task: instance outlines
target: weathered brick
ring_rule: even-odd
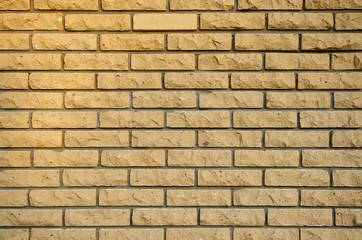
[[[132,150],[134,151],[128,150],[103,150],[101,156],[102,162],[102,166],[111,167],[138,167],[165,166],[165,152],[162,150]]]
[[[97,169],[77,170],[73,170],[65,169],[63,175],[63,182],[64,186],[127,186],[127,170],[119,169]]]
[[[91,14],[67,14],[65,17],[65,29],[71,31],[126,31],[130,30],[131,26],[130,19],[130,14]]]
[[[362,50],[362,34],[354,33],[343,33],[335,34],[337,33],[330,34],[302,34],[302,50],[324,51],[339,50]]]
[[[100,113],[99,117],[100,121],[100,127],[103,128],[162,128],[164,125],[164,116],[163,112],[141,111],[134,112],[126,111],[114,111],[110,112],[104,112]]]
[[[356,53],[336,53],[332,54],[332,69],[335,70],[361,70],[362,68],[362,53],[358,52]]]
[[[235,228],[234,231],[234,235],[233,235],[235,240],[242,240],[246,239],[251,240],[265,239],[294,240],[299,240],[299,232],[297,229],[293,229],[269,228]]]
[[[207,240],[216,239],[230,240],[230,229],[224,228],[169,228],[166,232],[166,238],[169,240],[198,240],[203,239]]]
[[[332,146],[335,147],[362,147],[362,131],[334,131],[332,135]]]
[[[0,16],[0,30],[63,30],[63,13],[20,13],[22,14],[14,13],[2,13]]]
[[[76,53],[74,54],[66,54],[64,58],[64,68],[68,70],[128,70],[128,54],[102,54],[82,53],[80,54]]]
[[[362,192],[358,190],[301,190],[301,205],[304,206],[353,206],[362,207]]]
[[[197,225],[197,218],[198,214],[196,209],[184,208],[183,209],[179,208],[170,208],[166,209],[163,208],[159,209],[134,209],[132,217],[132,225],[159,226],[165,226],[163,225],[172,226],[192,226]]]
[[[66,147],[129,147],[129,131],[66,131],[65,134],[65,139],[64,139]]]
[[[234,192],[234,205],[239,206],[297,206],[298,202],[298,191],[295,189],[251,189],[245,188],[247,189],[241,189]]]
[[[238,9],[241,10],[301,10],[303,5],[303,1],[299,0],[280,0],[276,2],[272,0],[266,0],[262,1],[256,0],[250,0],[246,1],[238,0]]]
[[[304,209],[268,209],[268,225],[273,226],[332,226],[333,222],[333,214],[332,209],[326,209],[306,208]]]
[[[66,240],[74,238],[74,239],[81,240],[96,240],[96,229],[79,229],[81,228],[73,229],[63,229],[55,228],[51,229],[47,228],[32,228],[31,231],[31,238],[35,240],[47,239],[51,238],[56,239],[62,239]]]
[[[24,109],[34,109],[38,108],[51,109],[58,109],[62,108],[63,102],[63,98],[61,93],[44,93],[26,92],[28,93],[20,92],[2,92],[0,96],[0,107],[4,109],[8,108],[13,109],[11,108],[17,109],[15,108]]]
[[[153,50],[160,51],[165,49],[164,38],[164,34],[140,34],[134,35],[136,34],[102,34],[100,38],[100,44],[101,50],[106,51],[112,50],[133,51],[151,51]]]
[[[53,207],[58,206],[96,206],[96,190],[79,190],[81,189],[74,190],[70,190],[64,189],[62,190],[34,190],[30,191],[29,197],[31,206],[42,207],[49,206]]]
[[[133,100],[133,107],[136,108],[196,108],[196,93],[189,91],[178,91],[156,92],[147,91],[145,92],[135,92],[132,94]]]
[[[97,35],[95,34],[53,34],[55,33],[49,34],[39,34],[35,33],[32,38],[32,45],[35,50],[97,50]]]
[[[329,108],[330,104],[330,94],[323,92],[314,93],[310,92],[305,93],[303,92],[287,92],[289,93],[281,92],[268,92],[266,98],[267,104],[266,102],[267,108]]]
[[[33,157],[33,163],[35,167],[96,167],[98,164],[98,151],[94,150],[65,150],[61,151],[47,150],[35,150]]]
[[[249,91],[237,92],[228,92],[216,91],[210,93],[204,94],[200,94],[199,99],[200,103],[199,104],[200,108],[263,108],[263,92],[253,92]]]
[[[133,54],[131,62],[131,69],[134,70],[195,70],[195,58],[194,54]]]
[[[55,170],[3,170],[0,174],[0,186],[3,187],[60,187],[59,176],[59,171]]]
[[[249,112],[234,112],[233,117],[233,127],[236,128],[293,128],[297,127],[297,112],[269,112],[247,111]]]
[[[329,54],[321,54],[291,53],[266,53],[265,66],[267,70],[329,70],[330,60]]]
[[[344,209],[336,209],[336,216],[335,214],[336,222],[336,226],[356,226],[361,227],[362,225],[362,209],[348,209],[342,208]]]
[[[234,8],[234,1],[232,0],[201,0],[197,1],[179,0],[171,0],[170,3],[170,9],[173,10],[222,10],[226,11],[231,10]]]
[[[29,44],[29,34],[20,34],[4,33],[0,33],[0,50],[28,50],[30,45]]]
[[[150,31],[171,30],[196,30],[198,21],[197,14],[180,14],[170,13],[168,14],[135,14],[133,18],[133,29],[137,31]]]
[[[214,209],[202,208],[200,211],[200,225],[211,225],[234,226],[259,226],[264,225],[265,221],[265,213],[263,209]]]
[[[28,0],[19,0],[15,1],[11,0],[5,0],[0,3],[0,9],[3,10],[30,10],[30,1]],[[25,236],[20,232],[25,230],[23,230],[19,230],[21,236]],[[16,234],[16,229],[15,232]],[[1,232],[0,235],[1,237]],[[8,238],[3,238],[6,239]]]
[[[165,87],[168,89],[219,89],[228,88],[229,83],[228,82],[228,73],[218,73],[212,72],[214,73],[165,73]]]
[[[99,204],[102,206],[162,206],[164,203],[164,191],[161,189],[102,189],[99,194]]]
[[[327,30],[332,29],[333,25],[333,17],[332,13],[269,13],[268,16],[268,29],[279,30]]]
[[[299,152],[292,150],[253,150],[235,150],[235,166],[250,167],[297,167],[299,164]]]
[[[0,210],[0,226],[11,226],[9,227],[22,226],[26,227],[35,226],[39,226],[43,227],[50,226],[62,226],[62,210],[51,210],[49,209],[45,210],[23,209],[18,210],[14,209],[7,209],[5,210]]]
[[[256,54],[250,53],[248,54],[203,54],[199,55],[198,60],[198,69],[201,70],[262,70],[262,54]]]
[[[230,127],[230,113],[225,111],[211,111],[207,112],[189,111],[182,112],[177,112],[167,113],[167,127],[172,128],[226,128]]]
[[[131,171],[130,182],[131,186],[194,186],[195,178],[194,170],[190,170],[168,169],[132,169]]]
[[[262,172],[258,170],[198,170],[198,186],[261,186],[262,182]]]
[[[193,147],[195,144],[195,131],[155,131],[149,130],[147,131],[132,131],[132,147]]]
[[[29,88],[28,83],[28,78],[29,74],[27,73],[8,73],[0,72],[0,89],[27,89]]]
[[[333,176],[333,186],[338,187],[361,187],[362,185],[362,171],[358,170],[335,170],[332,172]]]
[[[13,167],[11,168],[18,167],[29,167],[31,166],[30,157],[30,151],[0,151],[0,167]]]
[[[356,150],[302,150],[303,157],[302,158],[303,162],[303,166],[308,167],[362,167],[362,161],[361,163],[360,158],[362,151]]]
[[[90,73],[81,73],[31,73],[29,77],[29,84],[32,89],[95,89],[95,75]]]
[[[333,73],[298,73],[298,89],[355,89],[362,89],[362,73],[344,72],[335,72]]]
[[[202,13],[200,19],[200,28],[203,29],[231,29],[229,30],[236,29],[234,30],[241,29],[265,29],[265,13]]]
[[[266,147],[329,147],[329,132],[319,131],[267,131],[265,135],[265,143]]]
[[[67,92],[65,95],[65,107],[68,108],[128,108],[130,103],[129,102],[129,92]]]
[[[346,0],[342,1],[336,0],[307,0],[305,5],[306,9],[359,9],[362,7],[362,3],[360,1],[352,0]]]
[[[313,111],[306,112],[300,112],[300,122],[301,128],[357,128],[362,127],[362,111],[325,111],[321,112]]]
[[[330,176],[327,170],[319,170],[285,169],[267,169],[265,172],[265,185],[268,186],[308,186],[312,187],[321,186],[330,186]]]
[[[0,134],[0,147],[9,147],[13,148],[22,147],[62,147],[62,131],[2,131]]]
[[[292,73],[283,73],[277,72],[269,73],[271,72],[257,73],[242,73],[236,72],[231,74],[231,88],[236,89],[295,89],[295,75]]]
[[[231,206],[231,190],[167,190],[167,205],[170,206]]]
[[[33,128],[97,128],[97,113],[93,112],[36,112],[32,114],[32,124]]]
[[[2,53],[0,56],[0,70],[61,70],[62,66],[61,54],[36,54],[26,53],[28,54],[14,53],[10,54]]]
[[[19,112],[0,112],[0,128],[29,128],[29,113]]]
[[[232,40],[232,34],[210,34],[204,33],[202,34],[168,34],[167,38],[168,42],[168,47],[167,45],[168,50],[231,50]]]
[[[164,0],[102,0],[102,9],[105,10],[166,10],[166,1]]]
[[[362,93],[360,92],[337,92],[335,93],[334,94],[334,107],[337,108],[362,108]]]
[[[65,211],[65,225],[68,226],[126,226],[130,225],[130,209],[69,209]]]
[[[335,29],[338,30],[358,30],[362,29],[362,13],[336,13],[335,18]]]
[[[159,73],[99,73],[97,78],[98,82],[98,88],[101,89],[162,89],[161,74]]]
[[[34,5],[35,9],[40,10],[98,10],[98,1],[96,0],[34,0]]]
[[[0,239],[15,240],[25,240],[29,239],[29,230],[27,229],[0,229]],[[12,2],[14,1],[9,1]]]
[[[250,51],[248,50],[266,51],[264,50],[271,51],[275,50],[286,51],[298,51],[298,34],[235,34],[235,50],[245,50]]]
[[[198,145],[202,147],[261,147],[261,132],[257,131],[214,131],[210,130],[208,131],[199,131],[199,136]]]
[[[0,206],[3,207],[24,207],[28,206],[28,190],[0,190]],[[1,238],[1,233],[0,236]]]
[[[126,229],[100,229],[99,234],[99,239],[101,240],[122,239],[143,240],[143,239],[154,240],[162,240],[164,235],[164,230],[162,229],[151,229],[153,228],[145,229],[139,229],[141,228],[135,229],[128,228]],[[129,1],[132,2],[134,1]]]
[[[191,150],[193,151],[187,150],[168,150],[168,166],[183,167],[231,167],[232,155],[231,151],[227,150]]]
[[[322,239],[337,240],[341,239],[358,240],[362,234],[362,230],[358,229],[302,229],[301,232],[301,240],[307,240]]]

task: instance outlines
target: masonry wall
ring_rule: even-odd
[[[362,0],[69,0],[2,0],[0,4],[0,207],[0,240],[109,240],[113,239],[130,240],[316,240],[359,240],[362,235],[362,130],[362,73]]]

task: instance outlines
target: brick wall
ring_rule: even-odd
[[[362,130],[362,73],[362,0],[86,0],[2,0],[0,4],[0,208],[0,240],[112,240],[316,240],[359,240],[362,235]]]

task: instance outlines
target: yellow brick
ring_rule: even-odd
[[[301,240],[307,240],[322,239],[337,240],[341,239],[358,240],[362,234],[362,230],[358,229],[302,229],[301,232]]]
[[[164,234],[164,230],[162,229],[132,229],[128,228],[126,229],[100,229],[99,234],[99,239],[102,240],[121,239],[144,240],[142,239],[154,240],[158,240],[163,239]]]
[[[27,89],[29,88],[28,83],[28,78],[29,74],[27,73],[0,73],[0,89]]]
[[[362,53],[358,52],[356,53],[338,53],[332,54],[332,69],[335,70],[361,70],[362,68]]]
[[[94,229],[79,229],[81,228],[73,229],[60,229],[56,228],[52,229],[46,228],[32,228],[31,231],[31,238],[37,240],[53,238],[54,239],[60,239],[69,240],[73,238],[73,239],[82,240],[96,240],[96,230]]]
[[[358,190],[301,190],[301,205],[304,206],[353,206],[362,207],[362,192]]]
[[[265,112],[250,111],[246,112],[234,112],[233,117],[233,127],[236,128],[293,128],[297,127],[297,112],[286,112],[282,111],[276,112]]]
[[[5,33],[1,33],[0,36],[0,50],[28,50],[29,48],[29,34],[17,34]]]
[[[231,74],[231,88],[236,89],[295,89],[295,77],[294,73],[283,73],[277,72],[269,73],[271,72],[259,73],[242,73],[236,72]]]
[[[295,189],[251,189],[245,188],[247,189],[242,189],[234,192],[234,205],[239,206],[297,206],[298,202],[298,191]]]
[[[266,104],[268,108],[330,108],[330,94],[325,92],[320,92],[316,93],[310,92],[290,92],[286,93],[282,92],[269,92],[266,97],[267,102]]]
[[[133,18],[133,29],[137,31],[150,31],[171,30],[196,30],[197,28],[198,19],[197,14],[181,14],[172,13],[168,14],[135,14]]]
[[[27,229],[0,229],[0,239],[15,240],[25,240],[29,239],[29,230]],[[12,2],[11,0],[10,2]]]
[[[34,34],[32,38],[32,45],[35,50],[97,50],[97,35],[93,34],[57,34],[51,33],[53,34]]]
[[[42,207],[48,206],[52,207],[61,206],[96,206],[96,190],[79,190],[81,189],[73,190],[69,190],[63,189],[65,190],[34,190],[30,191],[29,197],[31,206]]]
[[[362,225],[362,209],[346,209],[342,208],[344,209],[336,209],[336,226],[357,226],[361,227]]]
[[[194,186],[195,178],[194,170],[190,170],[168,169],[132,169],[131,171],[130,182],[131,186]]]
[[[297,167],[299,164],[299,152],[291,150],[270,150],[272,151],[266,150],[235,150],[235,166],[250,167]]]
[[[267,131],[265,135],[265,143],[266,147],[329,147],[329,132],[319,131]]]
[[[49,226],[62,226],[62,210],[44,210],[22,209],[18,210],[12,209],[8,209],[6,210],[0,210],[0,226],[12,226],[10,227],[19,226],[27,226],[25,227],[34,226],[44,227]]]
[[[149,130],[147,131],[132,131],[132,147],[194,147],[195,143],[195,131],[155,131]]]
[[[195,58],[194,54],[133,54],[131,62],[131,69],[134,70],[195,70]]]
[[[214,209],[202,208],[200,211],[200,225],[210,225],[233,226],[259,226],[264,225],[265,221],[265,213],[263,209]]]
[[[362,93],[360,92],[337,92],[335,93],[334,94],[334,107],[337,108],[362,108]]]
[[[246,239],[250,240],[267,239],[294,240],[299,240],[299,231],[296,229],[291,229],[271,228],[235,228],[234,233],[234,240],[242,240]]]
[[[362,29],[362,13],[336,13],[335,20],[335,29],[338,30],[357,30]]]
[[[13,148],[20,147],[62,147],[62,131],[2,131],[0,134],[0,147],[9,147]]]
[[[307,208],[305,209],[268,209],[268,225],[273,226],[332,226],[333,222],[333,216],[332,209],[325,209]]]
[[[346,0],[342,1],[336,0],[307,0],[305,5],[306,9],[359,9],[362,7],[362,3],[360,1],[352,0]]]
[[[166,238],[169,240],[198,240],[203,239],[207,240],[216,239],[230,240],[230,229],[224,228],[168,228],[166,234]]]
[[[66,54],[64,58],[64,68],[68,70],[128,70],[128,54],[101,54],[83,53],[81,54]]]
[[[67,92],[65,95],[65,107],[68,108],[129,108],[129,92]]]
[[[0,70],[61,70],[62,66],[61,54],[24,54],[18,53],[8,54],[4,53],[0,55]]]
[[[33,163],[35,167],[96,167],[98,164],[98,151],[94,150],[65,150],[61,151],[47,150],[35,150],[33,158],[34,158]]]
[[[327,170],[313,170],[291,169],[267,169],[265,172],[265,185],[268,186],[326,186],[330,186],[330,176]]]
[[[294,51],[298,50],[298,34],[235,34],[235,50],[252,50],[263,51],[267,50]]]
[[[130,22],[130,14],[87,14],[67,14],[65,17],[65,29],[71,31],[127,31],[131,29]]]
[[[65,146],[68,147],[129,147],[129,131],[65,131]]]
[[[102,206],[163,206],[164,202],[164,190],[160,189],[102,189],[99,194],[99,205]]]
[[[262,70],[262,54],[255,54],[249,53],[251,54],[203,54],[199,55],[198,60],[198,69],[201,70]]]
[[[231,151],[225,150],[191,150],[193,151],[187,150],[168,150],[168,166],[185,167],[227,167],[231,166],[231,161],[232,155]]]
[[[2,13],[0,16],[0,30],[63,30],[63,13],[20,13],[22,14],[14,13]]]
[[[189,91],[168,91],[156,92],[148,91],[146,92],[133,92],[132,96],[133,98],[133,107],[136,108],[196,108],[196,93]]]
[[[0,190],[0,206],[3,207],[24,207],[28,206],[28,190]],[[1,233],[0,236],[1,238]]]
[[[360,158],[362,151],[358,150],[302,150],[303,157],[302,158],[304,167],[362,167],[362,161],[361,163]]]
[[[333,25],[333,17],[332,13],[270,13],[268,16],[268,29],[279,30],[327,30],[332,29]]]
[[[60,187],[59,178],[59,171],[51,170],[3,170],[0,174],[0,186],[3,187]]]
[[[333,186],[338,187],[361,187],[362,185],[362,171],[358,170],[335,170],[332,172],[333,176]]]
[[[90,73],[31,73],[29,79],[29,84],[32,89],[95,89],[95,75]]]
[[[204,33],[202,34],[168,34],[167,38],[168,42],[168,50],[231,50],[232,40],[232,34],[208,34]]]
[[[98,10],[98,1],[96,0],[34,0],[34,5],[35,9],[40,10]]]
[[[17,112],[0,112],[0,128],[29,128],[29,113]]]
[[[0,151],[0,167],[29,167],[31,166],[30,157],[30,151]]]
[[[280,1],[266,0],[262,1],[258,0],[250,0],[246,1],[238,0],[238,9],[241,10],[301,10],[303,5],[303,2],[299,0],[278,0]]]
[[[97,128],[97,113],[93,112],[34,112],[32,115],[32,124],[33,128]]]
[[[63,97],[61,93],[36,93],[30,92],[26,93],[20,92],[2,92],[0,96],[0,106],[4,109],[8,108],[31,109],[42,108],[49,109],[53,108],[54,109],[58,109],[62,108],[63,102]]]
[[[331,34],[302,34],[302,50],[324,51],[339,50],[362,50],[362,34],[352,33],[345,33],[335,34],[337,33]]]
[[[362,147],[362,131],[334,131],[332,137],[332,146],[335,147]]]
[[[206,112],[190,111],[186,111],[182,112],[177,112],[167,113],[167,127],[172,128],[226,128],[230,127],[230,113],[225,111],[210,111]]]
[[[208,130],[210,131],[203,130],[199,132],[198,146],[203,147],[261,147],[261,141],[262,135],[260,131],[223,131],[221,130],[217,131]]]
[[[210,93],[204,94],[200,94],[199,99],[200,103],[199,104],[200,108],[263,108],[263,92],[253,92],[249,91],[237,92],[223,92],[219,91],[219,92],[215,91]]]
[[[164,116],[163,112],[157,111],[158,112],[146,111],[117,111],[109,111],[105,112],[101,112],[99,116],[100,122],[100,127],[103,128],[164,128]]]
[[[128,150],[103,150],[101,156],[102,162],[102,166],[111,167],[138,167],[165,166],[165,152],[162,150],[132,150],[134,151]]]
[[[30,10],[30,1],[28,0],[19,0],[15,1],[11,0],[5,0],[0,3],[0,9],[3,10]],[[24,236],[21,232],[25,230],[19,230],[21,236]],[[27,238],[27,233],[26,236],[25,234],[26,238]],[[0,232],[0,236],[1,238],[1,234]],[[8,231],[11,232],[11,231],[12,230]],[[16,229],[15,232],[17,231]],[[6,239],[8,238],[3,238]]]
[[[286,53],[282,54],[278,53],[267,53],[265,61],[265,66],[267,70],[329,70],[329,64],[330,59],[329,54],[312,54],[300,53],[296,54],[292,53]]]
[[[236,29],[234,30],[241,29],[265,29],[265,13],[202,13],[200,19],[200,28],[203,29]]]
[[[344,72],[339,73],[333,72],[335,73],[298,73],[298,89],[362,89],[362,73]],[[334,93],[337,94],[339,93]]]
[[[102,9],[105,10],[166,10],[166,1],[164,0],[113,0],[102,0]]]
[[[165,73],[165,87],[168,89],[219,89],[228,88],[229,83],[228,82],[228,73],[196,73]]]
[[[262,182],[262,172],[258,170],[198,170],[198,186],[261,186]]]
[[[324,112],[316,111],[310,111],[306,112],[300,112],[300,120],[301,128],[357,128],[362,127],[362,111],[322,111]]]
[[[63,182],[64,186],[127,186],[127,170],[113,169],[98,169],[76,170],[70,170],[66,169],[68,170],[64,170],[63,177]]]
[[[167,190],[167,205],[170,206],[231,206],[231,190]]]
[[[65,225],[68,226],[130,226],[130,209],[73,209],[69,210],[69,209],[65,211]]]
[[[98,88],[101,89],[162,89],[161,74],[159,73],[99,73],[97,78],[98,82]]]
[[[102,34],[100,42],[101,50],[106,51],[112,50],[133,51],[151,51],[153,50],[160,51],[165,49],[164,38],[164,34],[136,34],[138,35],[132,34]]]
[[[133,209],[132,224],[136,226],[138,225],[153,226],[161,226],[165,225],[170,226],[192,226],[197,225],[197,216],[198,214],[196,209],[182,208],[184,209],[178,208],[170,208],[166,209],[160,208],[162,209]]]
[[[170,3],[170,9],[173,10],[226,10],[224,11],[232,10],[234,7],[234,1],[232,0],[201,0],[197,1],[177,0],[171,0]]]

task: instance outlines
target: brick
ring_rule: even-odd
[[[99,73],[97,78],[98,82],[98,89],[162,89],[161,74],[159,73]]]
[[[225,150],[191,150],[193,151],[187,150],[168,150],[168,166],[183,167],[230,167],[232,160],[232,155],[231,151]]]
[[[29,239],[29,230],[27,229],[0,229],[0,239],[15,240],[25,240]],[[10,2],[12,2],[11,0]]]
[[[31,206],[39,207],[52,206],[50,207],[61,206],[96,206],[96,190],[79,190],[81,189],[73,190],[69,190],[65,189],[63,190],[34,190],[30,191],[29,197]]]
[[[305,92],[307,93],[301,92],[287,92],[289,93],[281,92],[268,92],[266,98],[267,103],[266,104],[267,108],[330,108],[330,94],[325,92]]]
[[[30,151],[0,151],[0,167],[13,167],[11,168],[18,167],[29,167],[31,166],[30,157]]]
[[[256,73],[233,72],[231,75],[231,88],[234,89],[295,89],[295,75],[292,73],[268,72],[260,73]]]
[[[130,30],[131,26],[130,19],[130,14],[91,14],[67,14],[65,17],[65,29],[71,31],[126,31]]]
[[[361,187],[362,185],[362,172],[358,170],[335,170],[332,172],[333,176],[333,186],[340,187]]]
[[[18,226],[24,226],[28,227],[33,226],[45,227],[48,226],[62,226],[62,210],[48,210],[50,209],[45,210],[23,209],[18,210],[16,209],[7,209],[5,210],[0,210],[0,226],[7,226],[11,227]]]
[[[200,19],[200,29],[226,29],[235,30],[256,29],[265,29],[265,13],[202,13]]]
[[[332,69],[335,70],[361,70],[362,68],[362,53],[358,52],[356,53],[338,53],[332,54]]]
[[[0,33],[0,50],[29,50],[29,34],[18,34],[4,33]]]
[[[346,207],[349,206],[353,206],[362,207],[362,192],[358,190],[301,190],[301,205],[304,206],[342,206]]]
[[[132,150],[134,151],[126,150],[102,150],[101,156],[102,162],[102,166],[111,167],[146,167],[161,166],[165,166],[165,154],[164,150]]]
[[[168,47],[167,45],[168,50],[231,50],[232,40],[232,34],[208,34],[201,34],[168,34],[167,38],[168,42]]]
[[[28,206],[28,190],[0,190],[0,206],[3,207],[24,207]],[[0,236],[1,238],[1,233]]]
[[[65,107],[68,108],[128,108],[130,105],[129,100],[129,92],[67,92],[65,95]]]
[[[234,192],[234,202],[233,200],[235,206],[297,206],[298,202],[298,191],[295,189],[251,189],[245,188],[247,189],[241,189]]]
[[[362,147],[362,131],[334,131],[332,135],[332,146],[335,147]]]
[[[258,170],[198,170],[198,186],[261,186],[262,182],[262,172]]]
[[[321,112],[313,111],[306,112],[300,112],[300,120],[301,128],[357,128],[362,127],[362,112],[358,111],[325,111]]]
[[[297,167],[299,164],[299,152],[295,150],[235,150],[235,166],[248,167]]]
[[[261,140],[262,136],[260,131],[221,131],[223,130],[215,131],[211,130],[207,131],[202,129],[199,133],[198,145],[201,147],[261,147]]]
[[[4,109],[38,109],[42,108],[47,109],[58,109],[62,108],[63,102],[63,98],[61,93],[40,93],[26,92],[28,93],[20,92],[2,92],[0,96],[0,106]]]
[[[342,72],[338,73],[334,72],[335,73],[298,73],[298,89],[354,89],[358,89],[362,88],[362,74],[358,73],[348,72]]]
[[[136,34],[138,35],[132,34],[102,34],[100,38],[100,44],[101,50],[106,51],[114,50],[131,51],[154,51],[152,50],[160,51],[165,49],[164,38],[164,34]]]
[[[302,150],[303,157],[302,158],[304,167],[339,167],[337,168],[344,167],[362,167],[362,161],[361,163],[360,158],[362,151],[356,150]]]
[[[178,91],[156,92],[147,91],[145,92],[135,92],[132,94],[133,100],[133,107],[136,108],[196,108],[196,93],[189,91]]]
[[[102,3],[102,9],[105,10],[166,10],[166,1],[164,0],[112,0],[103,0]]]
[[[182,14],[170,13],[168,14],[135,14],[133,18],[133,29],[137,31],[159,31],[164,30],[162,31],[169,30],[196,30],[198,22],[197,14]]]
[[[68,226],[130,226],[130,209],[69,209],[65,211],[65,225]]]
[[[149,130],[147,131],[132,131],[132,147],[193,147],[195,144],[195,131],[155,131]]]
[[[308,186],[312,187],[321,186],[330,186],[330,176],[327,170],[318,170],[284,169],[267,169],[265,172],[265,185],[268,186]]]
[[[164,234],[164,230],[162,229],[132,229],[128,228],[126,229],[100,229],[99,234],[99,239],[102,240],[121,239],[144,240],[142,239],[154,240],[158,240],[163,239]],[[134,1],[129,1],[132,2]]]
[[[237,92],[230,92],[216,91],[210,93],[200,94],[199,99],[199,107],[202,108],[263,108],[263,92],[253,92],[249,91]]]
[[[128,70],[128,54],[101,54],[83,53],[79,54],[66,54],[64,58],[64,68],[68,70]]]
[[[333,216],[332,209],[326,209],[306,208],[304,209],[268,209],[268,225],[273,226],[332,226],[333,222]]]
[[[29,88],[28,83],[28,78],[29,74],[27,73],[8,73],[0,72],[0,89],[27,89]]]
[[[305,5],[306,9],[358,9],[362,7],[362,3],[358,1],[352,0],[338,1],[340,0],[307,0]]]
[[[34,0],[34,5],[35,9],[40,10],[98,10],[98,1],[96,0]]]
[[[262,55],[258,54],[254,54],[250,53],[251,54],[203,54],[199,55],[198,60],[198,69],[201,70],[262,70]]]
[[[362,14],[360,13],[337,13],[335,16],[335,29],[338,30],[358,30],[362,29]]]
[[[60,151],[48,150],[35,150],[33,157],[33,163],[35,167],[96,167],[98,164],[98,151],[94,150],[64,150]]]
[[[233,117],[233,127],[236,128],[293,128],[297,127],[297,112],[267,112],[249,111],[247,112],[234,112]]]
[[[64,186],[127,186],[127,170],[113,169],[97,169],[77,170],[73,170],[65,169],[63,175],[63,182]]]
[[[358,229],[302,229],[301,232],[301,240],[325,239],[336,240],[341,239],[358,240],[362,234],[362,230]]]
[[[32,89],[95,89],[95,75],[91,73],[82,73],[76,72],[78,73],[31,73],[29,79],[29,84]]]
[[[27,54],[16,53],[8,54],[4,53],[0,55],[0,70],[61,70],[62,66],[61,54],[31,54],[27,53]]]
[[[166,232],[166,238],[169,240],[198,240],[203,239],[207,240],[216,239],[230,240],[230,229],[224,228],[169,228]]]
[[[336,222],[336,226],[362,226],[362,209],[346,209],[342,208],[344,209],[336,209],[336,216],[335,214]]]
[[[249,239],[251,240],[264,239],[268,239],[291,240],[299,240],[299,232],[297,229],[293,229],[269,228],[235,228],[234,231],[234,239],[237,240]]]
[[[339,50],[362,50],[362,34],[350,33],[341,33],[337,34],[336,33],[332,34],[302,34],[302,50],[324,51]]]
[[[298,34],[235,34],[235,50],[243,50],[250,51],[248,50],[265,51],[265,50],[270,51],[278,50],[281,51],[298,51]]]
[[[0,128],[29,128],[29,113],[19,112],[0,112]]]
[[[30,10],[30,1],[28,0],[19,0],[15,1],[9,0],[5,0],[0,3],[0,9],[3,10]],[[21,233],[23,230],[19,230],[21,236],[25,236]],[[17,231],[16,229],[15,232]],[[3,238],[6,239],[8,238]],[[21,239],[20,237],[19,239]]]
[[[334,93],[334,107],[337,108],[362,108],[362,93],[358,92],[336,92],[338,93]]]
[[[195,70],[195,58],[194,54],[133,54],[131,62],[131,69],[134,70]]]
[[[93,112],[34,112],[32,115],[32,124],[33,128],[97,128],[97,113]]]
[[[184,208],[170,208],[166,209],[163,208],[159,209],[134,209],[132,219],[132,225],[139,226],[139,225],[150,226],[165,226],[163,225],[172,226],[193,226],[197,225],[197,218],[198,214],[196,209]]]
[[[333,17],[332,13],[270,13],[268,16],[268,29],[277,30],[329,30],[333,28]]]
[[[34,228],[32,229],[31,230],[31,235],[33,239],[45,239],[49,238],[58,239],[70,239],[74,238],[78,240],[96,240],[96,230],[94,229],[60,229],[52,228],[54,229],[42,228]]]
[[[134,112],[126,111],[121,111],[123,112],[117,111],[109,111],[105,112],[101,112],[99,116],[100,122],[100,127],[103,128],[163,128],[164,124],[164,116],[163,112],[141,111]]]
[[[167,113],[167,127],[172,128],[226,128],[230,127],[230,113],[225,111],[210,111],[206,112],[190,111],[186,111],[182,112],[175,112]]]
[[[65,131],[65,146],[68,147],[129,147],[129,131]]]
[[[164,190],[160,189],[102,189],[99,194],[99,205],[102,206],[163,206],[164,202]]]
[[[239,0],[238,3],[238,9],[241,10],[301,10],[304,3],[300,0],[283,0],[275,2],[276,1],[270,0],[263,0],[265,1],[253,0],[245,1]]]
[[[276,53],[267,53],[265,61],[265,68],[268,70],[329,70],[330,60],[329,54],[315,54],[309,53],[311,54],[301,53],[282,53],[284,54]]]
[[[171,0],[170,3],[170,9],[173,10],[221,10],[228,11],[233,9],[234,7],[234,1],[232,0],[201,0],[197,1],[177,0]]]
[[[14,13],[2,13],[0,16],[0,30],[63,30],[63,13],[20,13],[22,14]]]
[[[167,205],[170,206],[231,206],[231,190],[167,190]]]
[[[2,131],[0,134],[0,148],[7,147],[13,148],[22,147],[45,147],[43,148],[52,147],[62,147],[62,131]]]
[[[190,170],[168,169],[132,169],[131,172],[130,182],[131,186],[194,186],[195,178],[194,170]]]
[[[51,33],[53,34],[34,34],[32,38],[32,45],[35,50],[97,50],[97,34],[57,34]]]
[[[165,87],[168,89],[221,89],[228,88],[229,83],[228,82],[228,73],[196,73],[165,73]]]
[[[263,209],[216,209],[201,208],[200,213],[200,225],[235,226],[259,226],[264,225],[265,221],[265,213]]]
[[[3,187],[60,187],[59,178],[59,171],[53,170],[3,170],[0,174],[0,186]]]

